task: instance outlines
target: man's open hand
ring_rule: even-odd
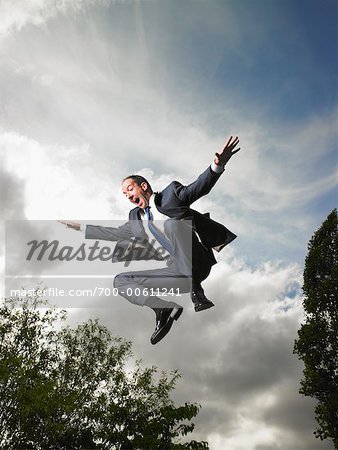
[[[216,156],[214,160],[214,163],[219,166],[225,166],[225,165],[233,155],[237,153],[240,149],[241,148],[235,149],[235,148],[239,143],[239,139],[237,135],[234,139],[233,139],[232,135],[223,149],[220,153],[215,153]]]
[[[69,228],[79,231],[80,229],[80,223],[72,222],[73,221],[58,220],[58,222],[62,224],[67,226]]]

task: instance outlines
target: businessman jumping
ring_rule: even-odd
[[[150,249],[150,254],[156,259],[163,259],[167,267],[138,271],[123,272],[114,277],[114,286],[122,296],[132,303],[154,309],[156,316],[156,326],[150,340],[152,344],[158,343],[170,330],[174,321],[182,315],[183,307],[172,301],[168,302],[160,298],[161,290],[174,290],[180,293],[190,293],[196,313],[210,308],[215,305],[206,297],[201,284],[208,276],[212,267],[216,262],[213,251],[219,251],[237,237],[224,226],[212,220],[208,214],[202,214],[191,208],[192,203],[209,193],[223,172],[225,166],[234,154],[238,152],[239,138],[231,136],[224,147],[215,157],[211,165],[192,183],[185,186],[176,180],[172,182],[160,192],[153,192],[151,185],[145,178],[139,175],[130,175],[122,180],[122,192],[135,207],[129,213],[129,221],[117,228],[88,225],[84,227],[78,223],[69,221],[59,221],[70,228],[84,231],[86,239],[117,241],[117,248],[127,241],[139,242],[141,247]],[[151,243],[151,241],[159,244],[163,252],[158,252]],[[158,225],[163,222],[163,227]],[[162,222],[157,221],[164,218]]]

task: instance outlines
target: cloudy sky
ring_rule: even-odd
[[[239,135],[242,149],[230,162],[222,177],[209,196],[195,204],[199,210],[209,212],[239,236],[219,257],[219,262],[204,285],[208,297],[217,304],[213,310],[195,314],[188,296],[181,299],[185,312],[166,339],[155,347],[148,341],[154,327],[154,314],[117,297],[96,308],[70,310],[72,322],[98,316],[113,332],[134,341],[135,354],[147,364],[170,370],[176,368],[183,374],[175,392],[175,400],[199,402],[203,407],[196,421],[195,439],[209,440],[211,450],[324,450],[332,447],[314,438],[313,402],[298,395],[302,366],[291,351],[302,316],[301,278],[308,239],[337,203],[337,26],[338,6],[335,0],[38,0],[0,0],[0,184],[2,233],[5,221],[16,219],[51,220],[66,218],[85,222],[124,219],[130,206],[120,193],[120,178],[136,171],[149,177],[157,191],[174,178],[186,183],[194,180],[208,165],[229,135]],[[68,241],[77,245],[81,237],[68,229]],[[4,253],[1,249],[1,263],[4,270]]]

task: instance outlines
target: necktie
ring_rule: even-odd
[[[174,254],[174,250],[172,245],[171,243],[165,235],[154,225],[153,221],[153,217],[150,211],[150,206],[146,206],[145,210],[148,220],[148,228],[155,238],[162,246],[164,248],[172,255]]]

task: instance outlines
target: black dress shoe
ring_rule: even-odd
[[[197,312],[205,310],[210,308],[214,306],[214,305],[211,301],[207,299],[202,288],[194,291],[194,288],[191,292],[191,298],[194,305],[195,312]]]
[[[157,344],[160,340],[164,338],[166,334],[170,331],[174,320],[178,320],[183,311],[183,308],[177,305],[176,307],[170,308],[158,309],[156,312],[156,327],[154,332],[152,335],[150,340],[153,345]]]

